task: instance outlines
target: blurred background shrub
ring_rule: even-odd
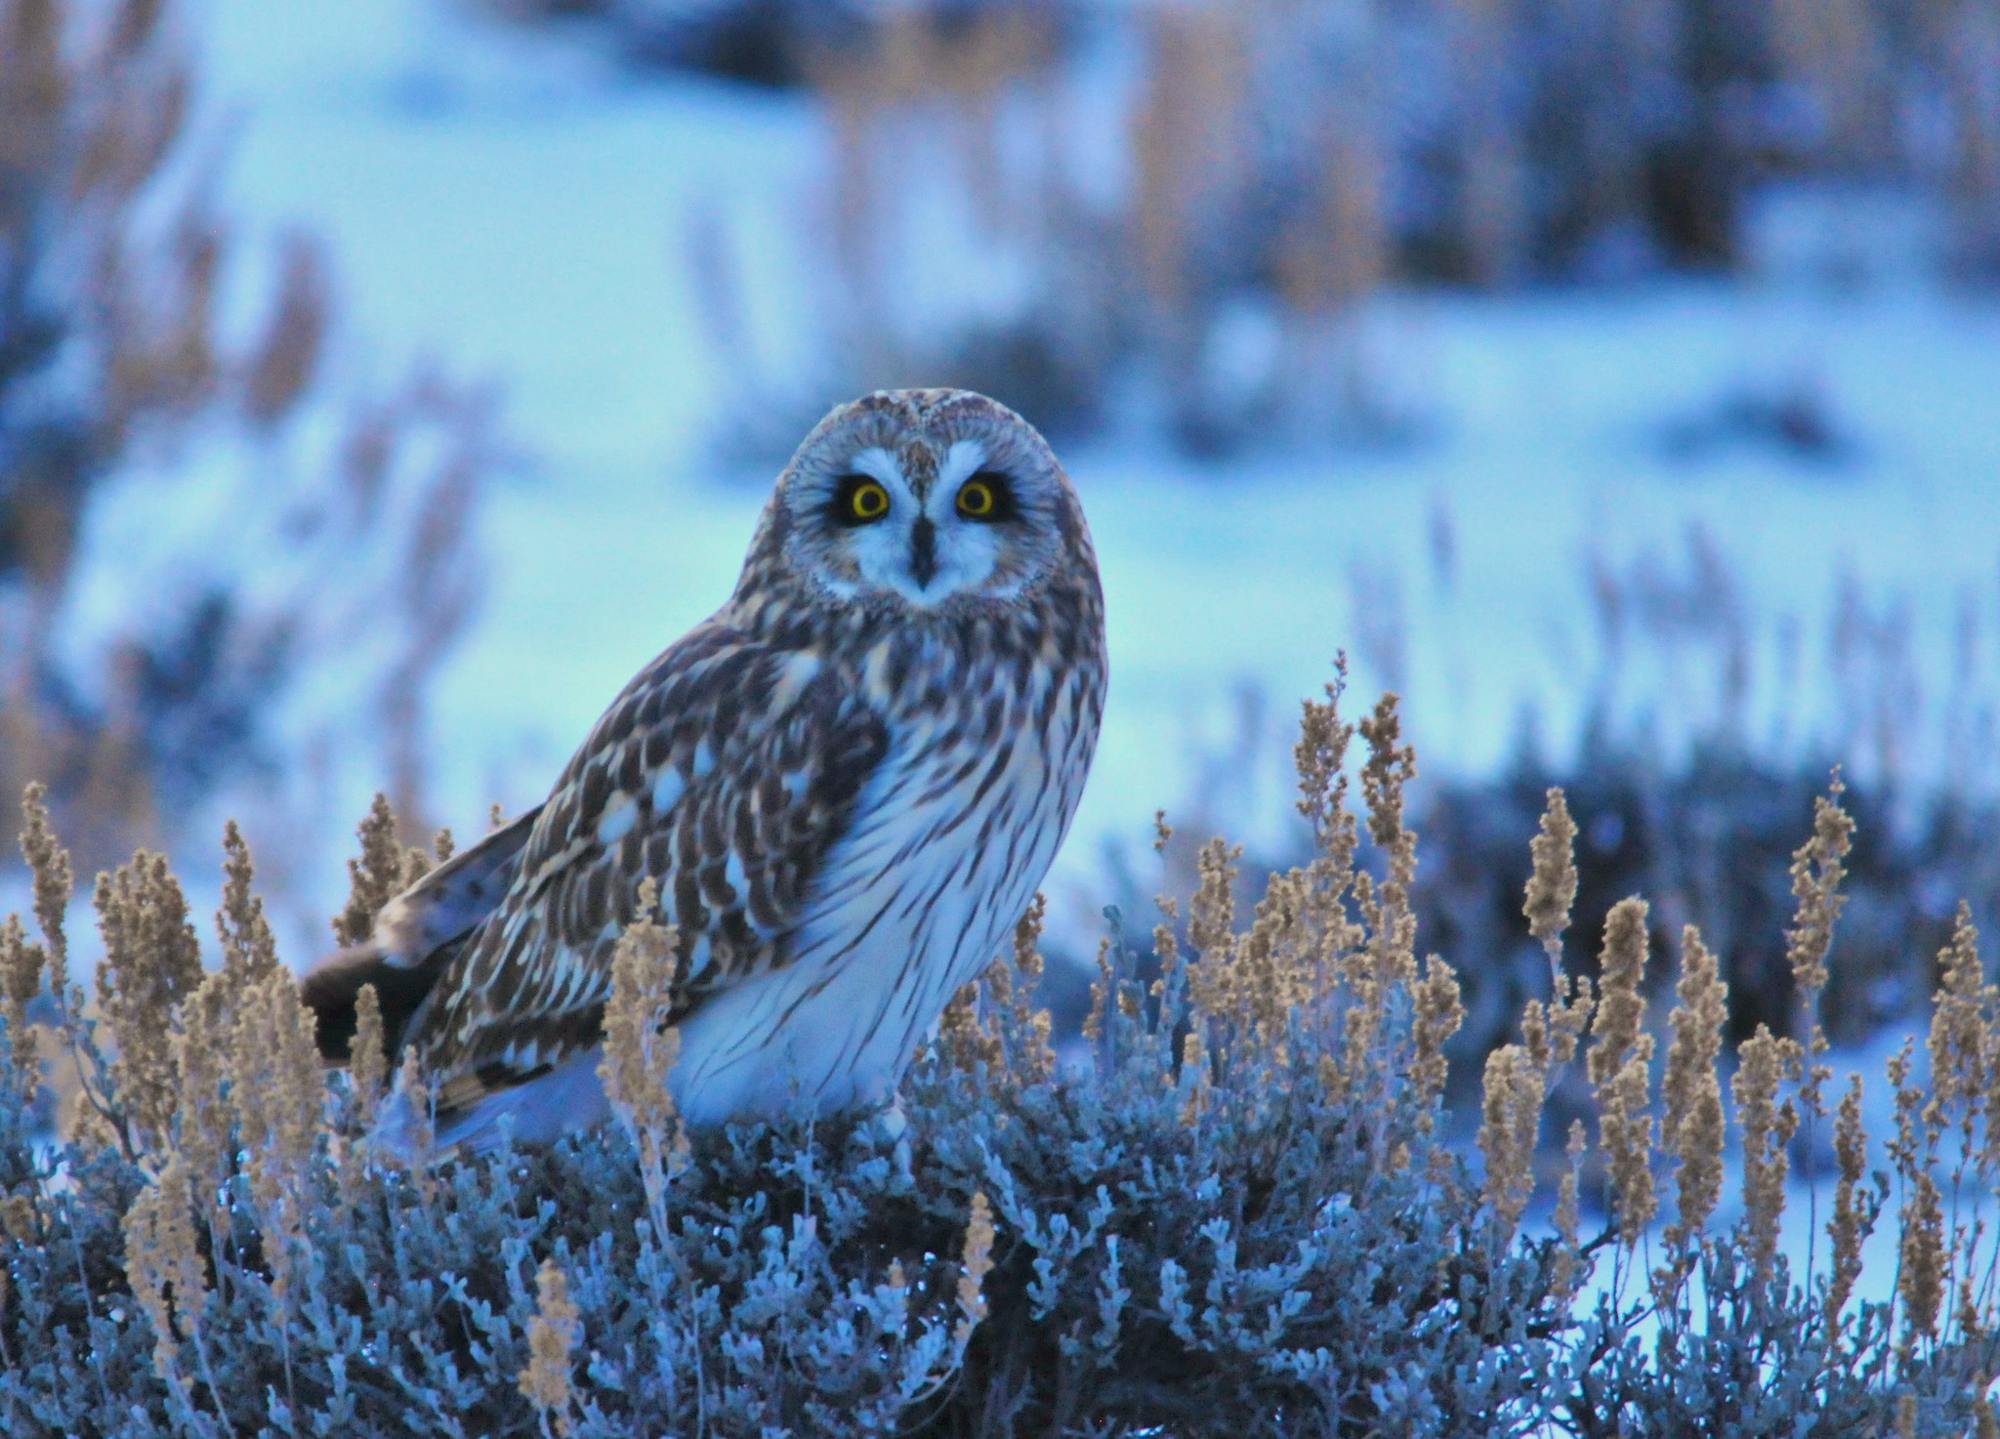
[[[369,665],[380,688],[385,760],[401,803],[420,808],[426,677],[466,619],[472,597],[469,520],[490,448],[490,398],[427,367],[394,387],[342,392],[326,379],[328,338],[337,320],[328,256],[309,232],[291,231],[248,267],[214,198],[221,136],[194,134],[189,123],[199,53],[173,0],[91,5],[58,0],[0,0],[0,790],[46,780],[92,866],[175,833],[170,822],[229,780],[298,759],[276,749],[273,727],[282,694],[300,672],[370,628],[393,636]],[[110,507],[139,521],[90,543]]]
[[[813,272],[816,308],[842,372],[865,386],[916,372],[1004,395],[1060,433],[1094,428],[1121,399],[1139,403],[1193,451],[1234,450],[1274,432],[1392,434],[1406,420],[1372,364],[1365,301],[1388,285],[1415,282],[1500,290],[1553,281],[1598,284],[1671,269],[1740,272],[1753,260],[1758,198],[1773,181],[1821,186],[1832,209],[1853,191],[1889,187],[1935,205],[1930,260],[1963,279],[1991,279],[2000,264],[2000,16],[1976,0],[1311,0],[1139,5],[1070,0],[795,3],[791,0],[487,0],[521,22],[589,24],[631,60],[806,90],[824,110],[834,138],[831,214],[812,214],[797,241]],[[690,257],[721,289],[708,312],[718,356],[743,353],[727,285],[735,270],[697,234]],[[1897,263],[1861,217],[1814,262],[1836,273]],[[978,275],[938,274],[972,256]]]

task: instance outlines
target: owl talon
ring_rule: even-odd
[[[912,1144],[909,1135],[909,1121],[899,1096],[877,1114],[875,1124],[878,1135],[891,1146],[892,1160],[897,1178],[906,1184],[914,1184]]]

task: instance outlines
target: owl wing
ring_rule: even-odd
[[[410,1025],[442,1116],[463,1112],[489,1094],[525,1082],[599,1043],[615,942],[637,911],[641,880],[657,879],[664,915],[678,927],[682,977],[673,1008],[675,1020],[734,983],[786,963],[789,938],[824,858],[849,826],[861,790],[888,750],[888,731],[880,714],[815,651],[778,648],[711,620],[665,652],[632,682],[599,721],[540,812],[506,896],[452,962]]]
[[[345,1063],[356,1027],[356,1000],[363,985],[374,986],[389,1050],[396,1050],[396,1037],[455,956],[511,886],[539,812],[539,805],[473,844],[393,898],[375,917],[368,939],[328,957],[301,979],[301,999],[316,1016],[318,1045],[325,1059]]]

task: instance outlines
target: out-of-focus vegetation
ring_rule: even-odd
[[[427,367],[392,389],[329,396],[325,355],[336,315],[328,262],[316,240],[296,232],[248,264],[213,198],[215,143],[189,131],[196,70],[185,17],[170,0],[81,5],[62,0],[0,0],[0,787],[43,779],[93,862],[171,833],[171,821],[228,779],[271,761],[269,719],[289,680],[334,652],[351,652],[357,626],[391,638],[354,682],[380,688],[385,754],[401,802],[421,805],[422,714],[429,675],[465,620],[471,597],[469,519],[492,446],[490,398]],[[107,502],[153,514],[208,515],[208,532],[138,552],[83,541]],[[241,335],[223,324],[226,297],[261,272],[260,318]],[[109,629],[78,613],[102,586],[124,587],[129,602]]]
[[[1317,846],[1243,912],[1231,846],[1205,844],[1187,905],[1160,900],[1157,978],[1144,981],[1114,934],[1101,954],[1081,1065],[1058,1064],[1037,995],[1036,914],[985,978],[958,997],[904,1087],[915,1161],[906,1175],[875,1127],[835,1122],[688,1135],[658,1097],[659,1015],[625,981],[645,970],[644,925],[629,936],[607,1030],[619,1123],[548,1148],[397,1166],[370,1144],[380,1058],[327,1085],[310,1027],[251,894],[248,856],[231,836],[220,967],[204,974],[177,884],[148,856],[99,883],[97,906],[110,953],[94,1017],[66,978],[68,862],[32,793],[23,848],[37,877],[35,925],[0,929],[7,1006],[0,1050],[0,1199],[6,1261],[0,1406],[12,1433],[432,1432],[441,1434],[858,1433],[1663,1435],[1794,1432],[1939,1436],[1991,1431],[2000,1321],[1989,1199],[2000,1174],[2000,1005],[1962,911],[1941,958],[1923,1078],[1909,1046],[1887,1068],[1893,1133],[1866,1134],[1863,1077],[1832,1074],[1820,1025],[1854,827],[1837,794],[1819,799],[1789,867],[1796,902],[1784,938],[1800,1029],[1727,1040],[1727,989],[1698,928],[1681,931],[1672,1012],[1649,1019],[1650,921],[1643,900],[1622,900],[1607,922],[1594,985],[1568,950],[1577,819],[1559,791],[1547,797],[1521,911],[1554,981],[1484,1068],[1475,1167],[1441,1140],[1444,1047],[1463,1018],[1457,974],[1416,947],[1416,839],[1405,820],[1414,765],[1391,700],[1352,726],[1331,689],[1300,726],[1298,799]],[[1779,1248],[1793,1147],[1831,1136],[1838,1180],[1807,1263],[1794,1269]],[[51,1054],[80,1066],[79,1115],[55,1146],[36,1144],[25,1119]],[[1535,1162],[1548,1094],[1566,1080],[1588,1098],[1552,1174]],[[29,1025],[26,1005],[48,985],[60,997],[58,1024]],[[1352,810],[1346,754],[1357,733],[1369,750]],[[1878,1227],[1894,1256],[1864,1253]]]
[[[1506,288],[1549,279],[1601,283],[1675,268],[1740,273],[1749,257],[1754,199],[1772,183],[1900,191],[1932,215],[1933,266],[1969,281],[2000,274],[2000,13],[1978,0],[1520,0],[1289,0],[1145,5],[947,0],[897,6],[769,0],[484,0],[520,18],[584,20],[632,58],[807,89],[829,127],[825,188],[791,237],[816,297],[820,350],[842,393],[879,384],[954,383],[999,395],[1061,435],[1134,414],[1199,452],[1228,451],[1275,436],[1393,437],[1410,425],[1409,400],[1384,372],[1369,296],[1406,282]],[[704,222],[689,237],[717,360],[741,367],[753,447],[779,446],[794,426],[755,427],[775,398],[758,385],[728,249]],[[1858,253],[1828,263],[1866,268],[1884,258]]]

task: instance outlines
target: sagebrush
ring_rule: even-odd
[[[1059,1058],[1037,997],[1039,906],[986,976],[957,997],[906,1080],[907,1157],[871,1122],[752,1125],[690,1135],[645,1090],[673,1055],[649,1008],[645,935],[634,935],[610,1026],[620,1123],[544,1148],[397,1167],[368,1143],[381,1065],[329,1081],[251,889],[248,852],[230,834],[219,968],[204,972],[178,884],[151,855],[98,882],[106,951],[93,1004],[69,978],[68,862],[33,791],[23,846],[36,879],[34,923],[0,930],[6,1005],[0,1068],[0,1211],[7,1257],[0,1406],[9,1434],[512,1434],[1835,1435],[1992,1433],[2000,1292],[1986,1202],[2000,1173],[2000,1003],[1963,918],[1943,959],[1923,1086],[1909,1051],[1891,1067],[1897,1132],[1870,1149],[1855,1075],[1836,1101],[1816,1021],[1795,1041],[1761,1029],[1728,1056],[1718,960],[1690,928],[1665,1034],[1646,1024],[1647,914],[1632,898],[1607,920],[1600,985],[1568,977],[1575,821],[1554,791],[1533,847],[1525,927],[1550,957],[1554,988],[1487,1059],[1476,1163],[1443,1137],[1444,1046],[1462,1018],[1456,974],[1416,948],[1406,790],[1416,770],[1391,697],[1350,725],[1337,686],[1306,708],[1296,758],[1313,857],[1272,877],[1244,923],[1230,846],[1207,844],[1186,906],[1163,898],[1152,938],[1158,976],[1137,979],[1121,915],[1110,912],[1080,1059]],[[1787,957],[1808,1017],[1825,985],[1852,825],[1834,790],[1796,856]],[[1777,1241],[1793,1145],[1831,1136],[1840,1177],[1814,1263],[1794,1271]],[[1552,1174],[1537,1172],[1545,1096],[1571,1070],[1596,1103]],[[74,1067],[77,1097],[58,1140],[37,1142],[30,1103],[55,1065]],[[1884,1222],[1899,1241],[1892,1284],[1863,1279],[1863,1243]],[[366,922],[381,888],[366,864],[344,924]],[[1357,731],[1369,749],[1352,811],[1346,754]],[[28,1003],[53,990],[60,1023],[27,1025]],[[1741,1203],[1722,1195],[1733,1149]]]

